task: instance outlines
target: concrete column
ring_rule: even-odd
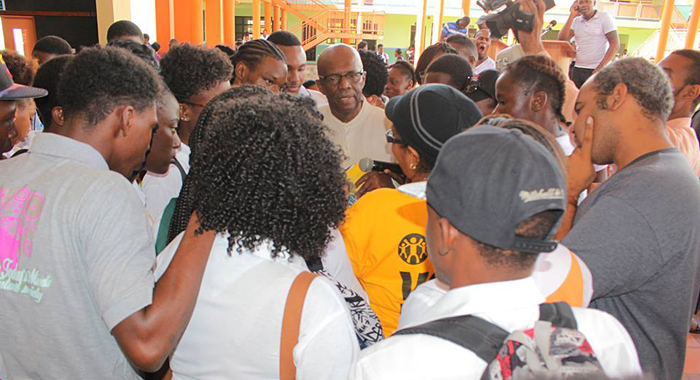
[[[416,21],[415,47],[415,53],[414,58],[416,65],[419,58],[425,48],[425,28],[427,21],[427,0],[423,0],[421,5],[420,14]]]
[[[695,44],[695,39],[697,34],[698,28],[698,24],[700,17],[700,0],[695,0],[689,22],[687,36],[686,35],[685,48],[688,49],[693,49]]]
[[[664,0],[662,16],[659,37],[659,42],[657,46],[657,51],[655,59],[656,63],[660,62],[664,57],[665,51],[667,44],[669,33],[670,25],[673,13],[674,5],[674,0]]]
[[[351,32],[351,22],[352,4],[352,0],[345,0],[344,5],[344,15],[343,32],[347,33]],[[343,43],[350,45],[352,44],[352,39],[345,39],[344,38]]]
[[[273,11],[272,32],[275,32],[279,30],[280,26],[280,17],[281,9],[279,6],[275,5],[273,9]]]
[[[223,0],[223,30],[224,44],[234,47],[236,41],[235,36],[235,4],[234,0]]]
[[[162,54],[168,51],[168,43],[174,36],[174,24],[173,17],[174,15],[170,0],[156,0],[156,25],[158,40],[161,46],[161,54]]]
[[[223,0],[206,0],[206,7],[205,11],[206,19],[206,42],[208,47],[212,47],[223,43],[223,17],[222,12],[223,4]]]
[[[190,17],[191,21],[190,26],[191,30],[190,35],[190,42],[194,44],[198,45],[203,43],[204,36],[203,13],[203,0],[190,0]]]
[[[462,0],[462,8],[465,16],[469,16],[470,12],[470,5],[471,1],[469,0]]]
[[[260,38],[261,31],[260,28],[260,0],[252,0],[252,8],[253,30],[253,39],[257,39]]]
[[[171,27],[174,31],[173,36],[180,42],[191,42],[191,9],[189,0],[171,0],[173,5],[173,22]]]
[[[272,7],[269,1],[269,0],[263,2],[264,10],[264,28],[268,37],[271,33],[272,29]]]
[[[96,0],[96,7],[99,43],[106,46],[107,40],[107,31],[113,22],[121,20],[131,20],[131,0]]]
[[[288,30],[288,14],[286,10],[282,9],[281,14],[281,30]]]

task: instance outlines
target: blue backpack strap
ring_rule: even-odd
[[[473,316],[457,316],[433,321],[417,326],[396,331],[394,335],[422,334],[438,337],[456,344],[473,352],[480,358],[488,363],[494,359],[502,346],[509,333],[503,329],[481,318]]]
[[[540,305],[540,320],[551,322],[554,327],[567,328],[574,330],[577,330],[577,322],[574,316],[573,311],[570,305],[564,302],[559,302],[555,303],[545,303]]]

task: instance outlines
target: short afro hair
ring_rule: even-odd
[[[415,67],[416,79],[419,84],[423,84],[422,80],[427,68],[434,59],[438,53],[451,54],[458,54],[456,50],[445,43],[437,43],[426,48],[422,54],[421,54]]]
[[[466,36],[462,34],[454,34],[447,37],[445,41],[449,44],[459,46],[466,50],[470,56],[474,57],[474,58],[478,59],[478,49],[472,40]]]
[[[296,46],[302,46],[301,41],[293,34],[287,31],[277,31],[268,36],[267,41],[279,46],[293,47]]]
[[[446,74],[450,76],[450,81],[449,85],[461,92],[465,92],[473,76],[473,72],[470,64],[465,58],[459,55],[452,54],[448,54],[440,57],[431,63],[426,70],[426,73],[433,72]]]
[[[347,203],[344,189],[348,182],[341,167],[341,152],[326,136],[323,123],[311,100],[286,94],[269,94],[217,103],[212,110],[210,122],[204,126],[207,130],[199,148],[194,155],[190,175],[194,191],[194,208],[201,221],[201,230],[211,230],[229,234],[229,253],[235,246],[237,252],[251,251],[267,243],[273,257],[288,253],[307,259],[320,258],[331,239],[331,228],[337,228],[342,221]]]
[[[58,85],[58,94],[66,121],[78,117],[84,118],[87,123],[87,128],[93,128],[118,106],[129,105],[134,107],[139,112],[154,105],[162,84],[154,68],[132,54],[120,48],[110,47],[93,47],[84,49],[78,54],[66,65]]]
[[[378,55],[372,52],[367,52],[363,50],[359,50],[360,56],[364,70],[367,74],[365,83],[362,94],[368,97],[372,95],[381,96],[387,83],[388,77],[388,71],[384,62]]]
[[[399,70],[408,78],[415,83],[416,81],[415,74],[415,70],[412,65],[408,61],[400,60],[394,63],[391,67],[391,69],[395,69]]]
[[[1,54],[4,61],[12,77],[13,83],[29,86],[33,81],[35,70],[33,62],[20,55],[13,51],[5,50]]]
[[[685,58],[690,61],[690,66],[689,64],[687,68],[688,74],[684,81],[684,85],[700,85],[700,52],[696,50],[689,49],[675,50],[671,54],[680,56]],[[693,107],[697,107],[700,102],[700,96],[697,96],[693,103]]]
[[[669,81],[662,69],[643,58],[624,58],[609,64],[595,75],[593,82],[594,89],[598,94],[597,104],[599,109],[607,110],[606,97],[612,94],[614,87],[621,83],[627,87],[627,92],[632,95],[640,106],[643,115],[650,120],[666,120],[670,114],[674,103],[673,92]]]
[[[159,70],[159,65],[154,56],[153,50],[144,44],[140,44],[131,40],[114,40],[110,42],[109,41],[108,45],[125,49],[129,51],[133,54],[140,58],[153,67],[157,70]]]
[[[41,122],[46,128],[51,125],[52,118],[51,113],[53,108],[61,105],[58,94],[58,84],[66,66],[72,59],[73,55],[62,55],[51,60],[40,66],[36,73],[33,84],[34,87],[41,88],[48,91],[48,96],[35,99],[35,101]]]
[[[50,35],[42,38],[37,41],[33,48],[33,52],[41,52],[58,55],[67,55],[72,54],[72,50],[71,46],[67,41],[60,37],[52,35]]]
[[[233,67],[227,56],[218,49],[209,49],[185,43],[173,47],[161,60],[161,74],[164,80],[179,102],[185,102],[190,100],[192,96],[215,87],[220,83],[231,79]]]
[[[136,24],[131,21],[127,20],[121,20],[113,23],[109,28],[107,32],[107,38],[108,42],[125,37],[137,37],[143,41],[143,34],[140,28]]]

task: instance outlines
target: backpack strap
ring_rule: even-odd
[[[544,321],[551,322],[553,327],[567,328],[577,330],[577,322],[574,316],[573,311],[570,305],[564,302],[559,302],[555,303],[544,303],[540,305],[540,321]]]
[[[280,380],[294,380],[296,377],[296,367],[294,362],[293,353],[294,348],[298,342],[302,314],[305,298],[312,281],[318,276],[305,271],[298,274],[290,288],[286,302],[283,316],[280,349]]]
[[[488,363],[494,359],[502,346],[509,333],[503,329],[481,318],[474,316],[458,316],[432,321],[421,325],[400,330],[392,335],[424,334],[438,337],[456,344],[473,352],[480,358]]]

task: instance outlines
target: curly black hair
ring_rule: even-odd
[[[72,50],[71,46],[67,41],[60,37],[51,35],[40,38],[33,47],[33,52],[42,52],[51,54],[62,55],[67,55],[72,54]]]
[[[24,85],[31,85],[35,72],[33,62],[29,61],[29,60],[13,51],[7,50],[2,50],[2,58],[6,64],[7,68],[12,76],[14,83]]]
[[[267,88],[257,85],[243,85],[231,88],[216,96],[206,105],[202,111],[190,138],[189,145],[191,151],[190,156],[190,165],[194,165],[195,154],[202,139],[207,129],[206,125],[210,125],[212,110],[216,104],[222,103],[232,99],[245,98],[251,98],[259,95],[272,94]],[[194,210],[194,195],[191,177],[187,175],[179,194],[168,231],[168,244],[186,228],[191,215]]]
[[[98,46],[84,49],[67,64],[58,85],[58,94],[66,121],[75,117],[84,117],[88,127],[93,127],[102,120],[118,106],[123,105],[131,105],[139,112],[150,106],[152,107],[162,86],[162,82],[154,68],[132,54],[123,49],[112,47],[102,48]]]
[[[66,66],[70,62],[73,57],[72,55],[62,55],[50,60],[38,68],[32,86],[44,89],[48,91],[48,96],[35,99],[35,101],[40,119],[47,133],[52,120],[51,112],[53,108],[60,105],[59,99],[57,91],[59,81]]]
[[[362,50],[358,50],[363,66],[364,71],[367,73],[365,84],[363,90],[363,95],[367,97],[372,95],[381,96],[387,83],[388,77],[388,71],[386,65],[379,56],[375,53]]]
[[[121,37],[129,37],[133,36],[143,40],[144,36],[140,28],[136,24],[131,21],[127,20],[119,20],[110,25],[107,32],[107,40],[110,42]]]
[[[193,96],[216,86],[220,83],[231,79],[233,67],[227,56],[219,50],[200,47],[185,43],[173,47],[160,61],[162,77],[179,102],[187,102]]]
[[[347,181],[341,166],[341,151],[327,139],[321,119],[309,100],[285,94],[271,94],[242,99],[234,99],[213,104],[210,122],[205,127],[207,131],[195,155],[191,174],[194,192],[194,207],[201,222],[201,230],[212,230],[229,233],[229,252],[236,246],[239,253],[245,250],[252,250],[269,241],[273,258],[282,253],[290,253],[308,259],[320,257],[331,239],[331,228],[336,228],[343,220],[346,202],[344,189]]]
[[[155,58],[153,50],[144,44],[140,44],[131,40],[114,40],[109,42],[107,46],[112,46],[121,48],[125,49],[129,51],[146,62],[157,70],[160,68],[158,63]]]

